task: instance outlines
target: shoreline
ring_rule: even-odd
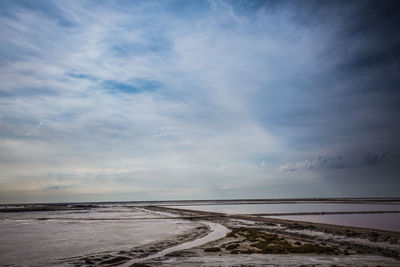
[[[167,248],[155,254],[150,255],[144,258],[140,258],[134,259],[118,266],[123,267],[127,267],[133,265],[131,264],[139,263],[158,258],[162,257],[171,253],[177,252],[188,249],[204,245],[211,242],[215,241],[223,237],[231,231],[222,225],[217,223],[214,223],[206,221],[200,221],[200,223],[206,225],[210,228],[210,232],[206,235],[200,238],[197,238],[182,244],[175,246]]]
[[[273,216],[296,215],[309,215],[314,214],[318,215],[323,214],[327,215],[330,214],[366,214],[383,213],[380,211],[358,212],[322,212],[313,213],[315,212],[293,213],[280,213],[246,214],[229,214],[214,212],[194,210],[177,208],[166,207],[160,206],[148,206],[147,208],[150,210],[156,210],[161,209],[165,211],[172,212],[181,213],[186,214],[187,218],[206,217],[210,218],[215,217],[228,217],[240,219],[256,220],[257,221],[277,223],[287,224],[291,224],[295,223],[306,226],[307,225],[313,225],[324,230],[335,230],[339,228],[343,230],[349,229],[361,232],[368,232],[373,231],[388,235],[392,235],[400,239],[400,231],[395,231],[385,230],[370,228],[366,228],[351,226],[339,225],[322,223],[291,220],[273,218],[261,217],[262,216]],[[400,211],[388,211],[387,213],[400,213]],[[185,218],[183,215],[181,218]]]
[[[293,198],[271,199],[227,199],[205,200],[177,200],[143,201],[120,201],[98,202],[71,202],[49,203],[26,203],[4,204],[0,204],[0,212],[13,212],[36,211],[48,211],[71,210],[79,210],[96,208],[107,205],[129,205],[137,207],[144,206],[179,206],[202,205],[232,205],[259,204],[276,204],[311,203],[321,203],[370,204],[396,204],[400,205],[400,197],[394,197],[390,198],[384,197],[366,197],[364,198]]]
[[[267,261],[280,266],[286,259],[296,265],[317,263],[322,266],[339,265],[353,265],[357,262],[365,262],[369,265],[396,266],[400,265],[400,232],[358,227],[261,217],[265,214],[228,214],[179,208],[154,205],[142,206],[124,206],[154,214],[150,217],[114,218],[100,216],[92,218],[58,217],[50,216],[46,218],[46,214],[52,215],[51,211],[43,213],[43,218],[36,215],[29,215],[31,211],[25,210],[29,218],[41,221],[51,220],[90,221],[115,221],[158,220],[174,220],[192,222],[194,227],[176,235],[164,239],[118,251],[113,249],[106,251],[64,258],[53,261],[50,265],[75,266],[120,266],[134,266],[139,263],[143,266],[213,266],[206,263],[212,261],[219,262],[217,266],[225,266],[247,264],[259,266]],[[213,233],[212,228],[204,224],[220,224],[234,233],[203,242],[195,243]],[[95,210],[101,207],[79,205],[80,210]],[[113,205],[106,208],[112,209],[119,207]],[[382,211],[372,211],[372,213],[379,213]],[[343,214],[351,214],[355,212],[347,212]]]
[[[266,232],[276,234],[290,238],[300,239],[315,243],[326,243],[341,247],[345,246],[359,253],[380,255],[400,260],[400,232],[347,226],[318,223],[307,222],[287,220],[271,218],[266,218],[249,215],[230,215],[212,212],[197,211],[184,209],[160,207],[151,206],[147,209],[154,210],[163,210],[169,212],[180,214],[185,214],[193,216],[197,214],[203,219],[206,217],[211,221],[218,222],[231,229],[237,227],[238,223],[231,222],[237,220],[250,222],[250,225],[254,225]]]

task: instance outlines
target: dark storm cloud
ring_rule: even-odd
[[[260,119],[279,133],[290,136],[290,145],[297,147],[320,147],[324,145],[342,145],[343,150],[359,150],[360,153],[372,150],[388,148],[398,152],[399,146],[400,126],[398,122],[400,93],[400,36],[398,32],[400,24],[400,3],[396,1],[311,1],[305,2],[291,1],[281,1],[277,6],[268,2],[264,5],[267,15],[282,10],[291,10],[288,15],[301,31],[315,32],[308,48],[315,51],[316,63],[306,66],[295,76],[286,76],[286,84],[270,84],[278,90],[287,94],[273,94],[265,89],[264,97],[258,98],[266,104],[261,106],[264,112],[257,110]]]
[[[399,1],[227,1],[220,0],[198,1],[0,1],[0,139],[0,166],[5,172],[0,178],[1,193],[40,195],[46,187],[76,194],[107,193],[119,198],[122,191],[129,200],[131,195],[144,194],[151,198],[186,198],[251,197],[266,197],[266,192],[272,192],[278,197],[284,195],[311,196],[340,192],[349,196],[367,196],[390,189],[389,196],[399,187],[400,132],[399,51]],[[59,171],[68,175],[61,183],[57,178],[45,174]],[[304,186],[312,178],[318,186]],[[252,189],[241,190],[246,184],[252,184]],[[70,188],[56,188],[62,185],[77,185]],[[105,177],[100,184],[96,177]]]
[[[383,164],[388,157],[390,152],[389,151],[385,151],[387,152],[380,154],[376,154],[368,153],[361,159],[362,164],[368,165],[372,165]]]
[[[291,163],[287,163],[279,167],[279,171],[289,172],[303,170],[331,170],[349,168],[357,168],[373,166],[387,164],[399,164],[397,157],[393,157],[390,153],[390,150],[382,153],[367,153],[362,156],[334,156],[326,157],[320,156]]]
[[[313,60],[300,66],[298,72],[282,72],[287,74],[280,81],[265,83],[263,92],[257,96],[252,111],[262,125],[273,133],[282,136],[287,148],[293,149],[293,153],[287,153],[279,170],[286,172],[313,170],[321,177],[327,177],[331,180],[342,180],[351,179],[354,184],[368,183],[368,195],[374,195],[373,189],[382,188],[380,181],[384,180],[395,188],[400,188],[398,176],[400,172],[400,104],[400,5],[398,1],[243,1],[241,8],[248,6],[254,12],[258,12],[262,9],[266,16],[276,15],[288,17],[299,35],[294,41],[300,46],[305,38],[308,42],[297,58],[303,57],[308,52],[312,54]],[[288,70],[293,59],[283,69]]]

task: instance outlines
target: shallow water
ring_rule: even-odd
[[[329,215],[305,215],[283,216],[268,216],[268,217],[281,219],[310,222],[331,224],[349,226],[378,229],[383,230],[400,231],[400,213],[387,213],[385,214],[351,214]]]
[[[143,262],[151,259],[155,259],[166,255],[173,252],[196,247],[203,245],[207,243],[221,238],[231,231],[220,224],[206,221],[202,221],[201,223],[210,227],[212,232],[205,236],[201,238],[172,247],[168,248],[153,255],[144,258],[140,258],[132,260],[120,266],[123,267],[127,267],[135,263]]]
[[[154,219],[160,214],[154,214],[133,208],[112,208],[84,211],[37,212],[5,213],[0,214],[0,265],[14,264],[18,266],[32,265],[37,266],[45,265],[57,259],[84,255],[82,254],[127,250],[139,245],[169,238],[186,230],[193,229],[200,224],[187,221],[183,221],[176,219]],[[54,218],[44,220],[38,218]]]
[[[181,206],[169,206],[175,208],[189,209],[202,211],[217,212],[231,214],[246,214],[269,213],[288,213],[311,212],[328,212],[373,211],[400,211],[400,204],[369,204],[347,203],[277,203],[275,204],[242,204],[238,205],[233,204],[223,205],[203,205]]]

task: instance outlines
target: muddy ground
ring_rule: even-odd
[[[228,215],[216,213],[154,206],[143,207],[150,211],[165,214],[170,214],[176,218],[194,221],[209,221],[221,224],[232,231],[225,237],[206,244],[202,246],[170,253],[163,257],[134,264],[131,266],[275,266],[279,265],[294,266],[400,266],[400,233],[396,232],[304,222],[298,222],[247,215]],[[142,258],[161,251],[170,247],[203,237],[209,233],[210,229],[205,226],[184,233],[169,240],[150,244],[127,251],[90,255],[80,258],[70,259],[63,262],[79,266],[117,266],[136,258]]]
[[[61,266],[118,266],[136,259],[146,259],[130,266],[283,266],[400,266],[400,232],[387,231],[316,223],[301,222],[269,218],[256,215],[232,215],[210,212],[188,210],[183,206],[176,208],[170,208],[162,206],[142,206],[138,208],[132,207],[147,212],[152,219],[163,220],[185,220],[193,222],[195,227],[162,241],[158,241],[120,251],[108,251],[61,259],[51,263],[50,265]],[[173,252],[162,257],[148,259],[147,257],[172,247],[197,240],[210,234],[211,230],[203,221],[216,223],[222,225],[231,231],[226,236],[203,245]],[[60,205],[48,207],[44,206],[8,208],[6,212],[19,209],[13,212],[40,210],[85,210],[99,208],[94,205]],[[98,250],[101,251],[101,243]]]

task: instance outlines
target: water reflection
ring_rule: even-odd
[[[323,215],[304,215],[282,216],[268,216],[274,218],[290,220],[312,222],[318,223],[322,223],[349,226],[378,229],[383,230],[400,231],[400,213],[387,213],[383,214],[357,214]]]
[[[348,203],[280,203],[278,204],[263,204],[219,205],[198,205],[177,207],[173,206],[170,207],[204,211],[217,212],[231,214],[246,214],[269,213],[289,213],[312,212],[335,212],[358,211],[400,211],[400,204],[370,204]]]

